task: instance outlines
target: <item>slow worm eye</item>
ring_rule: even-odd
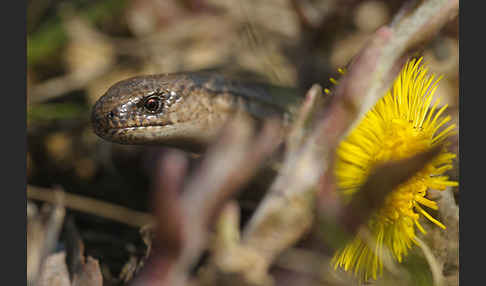
[[[161,100],[160,98],[156,96],[154,96],[147,98],[144,102],[144,108],[148,111],[152,113],[155,113],[159,110],[162,105]]]

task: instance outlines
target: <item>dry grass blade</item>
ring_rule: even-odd
[[[307,93],[305,99],[299,109],[297,116],[287,137],[287,145],[288,150],[294,150],[303,142],[306,132],[305,126],[307,121],[312,117],[313,113],[317,108],[315,107],[322,107],[323,100],[322,87],[316,84],[311,87],[311,89]]]
[[[64,205],[68,208],[92,214],[105,218],[110,219],[135,227],[141,227],[151,222],[153,218],[149,214],[131,210],[127,208],[104,202],[94,199],[50,189],[31,186],[27,186],[27,195],[28,199],[38,200],[53,203],[56,201],[56,196],[62,193],[64,198]]]

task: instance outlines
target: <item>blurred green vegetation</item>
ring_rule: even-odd
[[[56,103],[40,104],[34,105],[29,107],[27,111],[27,120],[28,124],[32,122],[37,122],[53,120],[66,119],[86,119],[89,112],[89,107],[85,106],[75,103],[65,102],[67,103]]]
[[[428,263],[424,257],[420,252],[421,250],[417,247],[411,251],[410,255],[407,256],[404,261],[401,265],[406,269],[407,269],[410,276],[411,281],[411,285],[423,286],[427,286],[434,285],[433,277]]]
[[[62,16],[56,13],[49,17],[30,33],[27,36],[27,62],[29,67],[34,69],[37,64],[47,61],[58,54],[67,42],[67,36],[63,25]],[[84,1],[69,1],[70,8],[76,9],[76,14],[94,25],[99,25],[104,22],[112,20],[115,16],[120,14],[123,10],[128,1],[124,0],[109,0],[105,1],[97,1],[86,7],[74,8]]]

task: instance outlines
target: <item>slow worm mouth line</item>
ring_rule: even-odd
[[[172,123],[167,123],[165,124],[161,124],[145,125],[133,126],[115,127],[104,128],[103,131],[107,132],[120,131],[132,130],[145,129],[155,128],[160,127],[164,127],[169,126],[174,124]]]
[[[99,136],[105,138],[113,138],[117,136],[122,136],[127,135],[133,132],[143,132],[143,130],[148,130],[152,129],[154,130],[173,125],[173,124],[169,123],[167,124],[152,125],[134,126],[117,127],[103,128],[95,128],[95,133]],[[147,133],[147,137],[151,135]]]
[[[107,130],[127,130],[142,129],[146,129],[160,127],[164,127],[169,126],[174,124],[170,123],[167,123],[165,124],[160,124],[146,125],[134,126],[116,127],[110,128]]]

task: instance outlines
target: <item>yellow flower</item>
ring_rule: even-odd
[[[455,132],[455,125],[445,126],[451,116],[442,116],[448,105],[438,108],[439,99],[431,106],[433,96],[439,80],[434,80],[435,76],[427,74],[427,69],[421,64],[422,58],[418,60],[411,60],[406,64],[388,92],[365,116],[359,125],[338,146],[335,173],[339,190],[348,200],[361,187],[374,167],[385,162],[407,158],[440,144]],[[347,271],[352,271],[363,280],[376,279],[382,272],[383,265],[380,258],[385,246],[391,253],[400,263],[415,241],[415,227],[425,234],[425,231],[418,221],[421,215],[440,227],[445,229],[444,225],[427,213],[426,208],[437,210],[437,203],[426,198],[427,189],[443,190],[448,186],[456,186],[457,182],[450,181],[443,173],[452,168],[452,159],[456,156],[444,149],[420,171],[407,181],[388,194],[381,208],[374,212],[367,224],[375,244],[373,248],[358,236],[344,247],[336,252],[332,261],[336,270],[339,266]]]

